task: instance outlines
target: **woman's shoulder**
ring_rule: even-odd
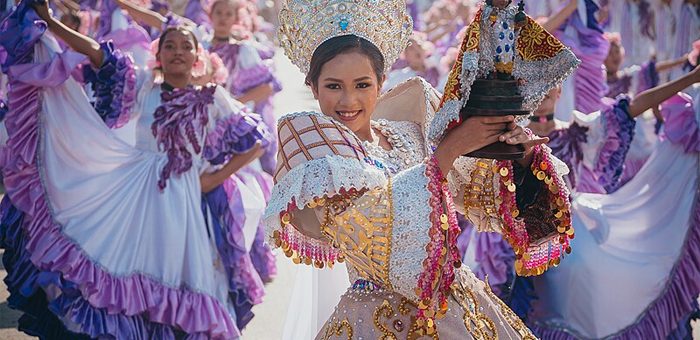
[[[367,156],[360,140],[351,130],[341,123],[320,113],[311,111],[303,111],[288,114],[280,118],[277,125],[280,145],[279,157],[281,161],[281,165],[289,170],[299,164],[331,156],[337,156],[362,160]]]
[[[355,134],[341,123],[319,112],[304,111],[287,114],[278,120],[279,149],[278,156],[278,167],[275,173],[275,185],[265,216],[275,216],[292,202],[302,206],[319,197],[330,197],[344,190],[379,187],[385,184],[386,179],[381,166],[374,163]]]
[[[389,121],[402,122],[413,122],[424,132],[432,125],[440,103],[440,93],[434,88],[424,79],[420,77],[413,77],[394,87],[381,96],[379,99],[373,116],[379,119],[385,119]]]
[[[323,119],[329,119],[331,118],[327,117],[321,113],[316,111],[294,111],[296,112],[291,112],[283,115],[283,116],[278,119],[278,123],[281,123],[282,121],[293,120],[300,117],[305,117],[314,116]]]

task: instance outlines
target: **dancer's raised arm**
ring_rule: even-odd
[[[39,17],[47,23],[50,31],[55,35],[66,43],[72,49],[87,56],[90,60],[93,66],[98,67],[102,66],[104,55],[99,44],[94,40],[71,29],[52,16],[49,11],[48,2],[40,4],[35,4],[33,7]]]

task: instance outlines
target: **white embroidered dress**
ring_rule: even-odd
[[[419,77],[398,86],[381,98],[374,116],[384,118],[371,122],[374,128],[385,136],[393,149],[388,150],[361,141],[343,125],[319,113],[308,112],[296,113],[283,117],[278,124],[280,147],[276,183],[265,215],[268,237],[296,263],[303,263],[322,268],[346,260],[350,280],[354,283],[342,297],[334,312],[319,333],[316,339],[345,339],[366,338],[409,339],[424,334],[434,334],[447,339],[474,338],[524,339],[535,338],[514,313],[465,267],[454,269],[454,279],[449,283],[435,281],[435,286],[443,285],[446,298],[438,309],[431,309],[429,301],[423,300],[416,290],[427,269],[425,265],[433,235],[440,232],[434,229],[431,183],[431,164],[425,161],[432,152],[424,134],[437,105],[436,92]],[[462,195],[465,184],[470,182],[469,174],[452,171],[449,177],[454,194]],[[473,208],[469,215],[476,221],[489,221],[493,216]],[[461,168],[472,170],[479,161],[461,158]],[[442,254],[448,258],[453,246],[447,243]],[[448,271],[454,264],[447,259],[441,270]],[[427,312],[427,317],[417,321],[416,314]],[[501,179],[497,178],[491,181],[496,187]]]

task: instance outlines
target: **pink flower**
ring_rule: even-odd
[[[147,67],[152,70],[156,69],[161,67],[160,61],[156,57],[158,50],[159,39],[157,38],[151,42],[149,49],[150,54],[148,59],[147,62]]]
[[[204,76],[207,72],[207,66],[206,64],[209,58],[208,52],[204,50],[200,45],[197,50],[197,59],[193,65],[191,72],[192,76],[197,77]]]
[[[212,78],[212,82],[219,84],[224,84],[228,78],[229,74],[227,69],[226,69],[222,60],[216,53],[210,53],[209,57],[210,57],[211,68],[213,73]]]

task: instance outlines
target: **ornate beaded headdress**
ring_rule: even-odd
[[[364,38],[376,46],[384,55],[386,70],[390,68],[407,45],[412,32],[412,20],[406,10],[405,0],[286,0],[279,14],[280,25],[279,32],[279,40],[287,55],[291,60],[304,74],[308,73],[312,56],[317,47],[324,42],[336,36],[355,35]]]

